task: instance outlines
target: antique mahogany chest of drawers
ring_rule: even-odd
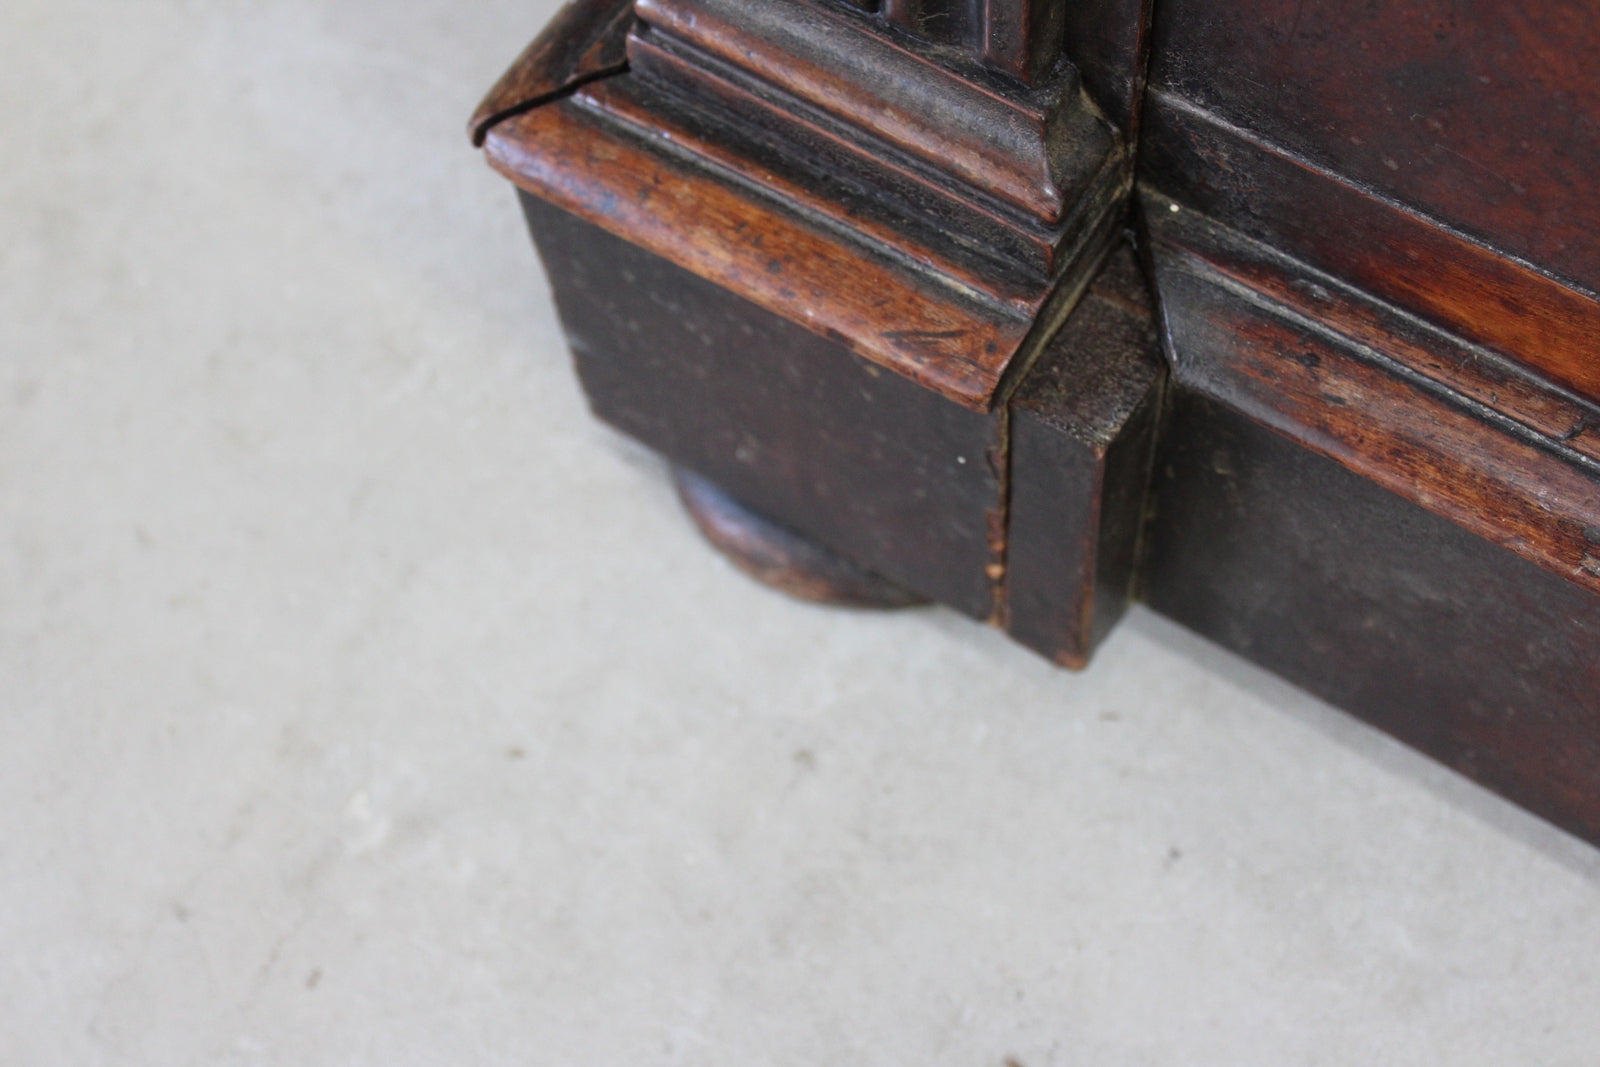
[[[933,599],[992,624],[1063,665],[1079,667],[1135,598],[1345,708],[1586,839],[1600,843],[1600,70],[1600,23],[1587,0],[631,0],[574,0],[524,53],[473,117],[472,135],[520,194],[595,414],[663,453],[678,469],[685,502],[711,538],[756,575],[811,598],[887,604]]]

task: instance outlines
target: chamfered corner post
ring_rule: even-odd
[[[1149,294],[1130,245],[1119,244],[1009,403],[1010,478],[1004,625],[1011,637],[1065,667],[1082,668],[1137,594],[1137,580],[1154,451],[1161,423],[1166,375]]]

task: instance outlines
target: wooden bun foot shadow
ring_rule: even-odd
[[[764,584],[799,599],[817,603],[856,608],[895,609],[925,605],[928,599],[869,571],[749,509],[707,479],[679,467],[672,470],[680,500],[703,536],[747,575]]]

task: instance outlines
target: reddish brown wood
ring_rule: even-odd
[[[1432,328],[1338,279],[1316,272],[1270,248],[1207,219],[1148,190],[1145,195],[1155,247],[1164,250],[1180,250],[1183,256],[1217,273],[1219,284],[1237,283],[1304,320],[1318,322],[1350,342],[1381,353],[1390,360],[1518,426],[1542,449],[1600,466],[1600,409],[1581,398],[1555,388],[1516,362],[1436,328]]]
[[[787,95],[784,111],[814,107],[888,149],[917,159],[941,173],[1044,223],[1058,222],[1114,144],[1077,92],[1077,73],[1070,68],[1050,87],[1030,92],[972,78],[907,45],[866,31],[859,22],[828,7],[797,0],[764,0],[759,5],[733,0],[638,0],[637,11],[645,26]],[[635,60],[647,74],[655,54],[641,55],[635,46]],[[680,69],[660,76],[682,79],[687,71]],[[862,150],[884,158],[869,141]],[[709,63],[689,64],[710,74]]]
[[[864,568],[988,620],[1060,662],[1080,665],[1140,583],[1155,605],[1593,840],[1600,833],[1600,388],[1599,211],[1588,198],[1600,163],[1600,76],[1584,60],[1600,33],[1571,0],[1532,5],[1346,4],[1336,0],[1171,0],[1152,16],[1148,0],[762,0],[636,0],[639,22],[598,3],[530,55],[485,107],[490,160],[521,186],[595,412],[779,523]],[[1126,135],[1138,136],[1143,253],[1154,276],[1170,377],[1154,360],[1148,307],[1125,258],[1090,285],[1132,185]],[[1157,492],[1145,496],[1146,458],[1155,450]]]
[[[1061,53],[1065,5],[1055,0],[982,0],[983,58],[996,68],[1028,84],[1035,84],[1048,76]]]
[[[759,186],[773,198],[841,232],[853,232],[872,245],[895,249],[902,258],[948,277],[954,284],[988,296],[1019,319],[1036,314],[1044,289],[1036,279],[997,269],[991,259],[953,250],[947,237],[926,224],[879,212],[858,199],[836,196],[803,165],[787,165],[787,160],[738,150],[724,142],[684,110],[663,112],[650,106],[653,94],[635,78],[614,79],[587,87],[582,102],[629,129],[650,131],[658,141],[681,149],[716,171]],[[972,230],[1001,244],[1004,235],[985,226],[983,217],[966,217]],[[1095,215],[1086,210],[1081,216],[1087,220]]]
[[[1466,402],[1466,392],[1493,392],[1492,380],[1471,382],[1477,375],[1466,359],[1450,360],[1444,345],[1396,344],[1357,318],[1360,340],[1335,331],[1346,322],[1321,310],[1332,302],[1330,291],[1311,282],[1295,287],[1248,289],[1239,282],[1248,273],[1221,235],[1207,237],[1193,225],[1180,233],[1198,252],[1157,227],[1153,255],[1179,380],[1430,510],[1586,588],[1600,593],[1600,555],[1584,533],[1600,524],[1600,465],[1558,441]],[[1409,362],[1441,356],[1430,366],[1444,381],[1410,373]]]
[[[481,147],[493,125],[548,102],[578,86],[621,72],[627,65],[624,32],[632,20],[632,0],[576,0],[565,5],[480,103],[468,126],[473,145]]]
[[[1156,608],[1334,701],[1573,831],[1600,842],[1600,410],[1600,305],[1593,292],[1600,213],[1592,197],[1600,137],[1593,119],[1600,81],[1586,57],[1600,40],[1597,24],[1569,3],[1459,5],[1445,0],[1359,5],[1327,0],[1173,0],[1159,8],[1151,82],[1140,136],[1141,200],[1174,372],[1173,405],[1163,434],[1144,588]]]
[[[884,22],[903,32],[933,42],[966,46],[970,49],[975,45],[981,25],[978,12],[973,0],[882,0],[881,12]]]
[[[1593,194],[1600,163],[1600,78],[1591,57],[1600,49],[1600,23],[1587,3],[1559,0],[1530,4],[1460,4],[1450,0],[1420,0],[1405,4],[1351,4],[1336,0],[1172,0],[1158,18],[1149,117],[1141,155],[1147,180],[1161,191],[1314,266],[1540,371],[1590,399],[1600,399],[1600,299],[1600,200]]]
[[[863,249],[724,184],[620,130],[602,124],[599,117],[569,100],[519,116],[494,128],[486,144],[491,162],[521,187],[724,286],[764,308],[842,342],[862,356],[977,410],[987,409],[1005,369],[1028,335],[1031,322],[976,293],[951,290],[912,266],[873,257]]]
[[[1060,53],[1063,4],[1055,0],[864,0],[845,0],[850,6],[867,11],[877,11],[884,22],[896,30],[951,49],[970,61],[981,61],[1015,79],[1031,85],[1049,75]]]
[[[1128,180],[1125,163],[1105,138],[1078,146],[1098,168],[1045,244],[1049,257],[1039,271],[979,271],[975,247],[951,244],[949,235],[985,213],[1000,227],[1021,225],[989,205],[916,217],[893,208],[897,167],[874,161],[861,172],[813,167],[813,162],[763,154],[757,138],[762,126],[702,109],[716,100],[707,92],[691,104],[633,73],[591,82],[493,126],[485,142],[491,162],[519,185],[767,308],[972,408],[987,410],[1029,362],[1081,290],[1087,269],[1117,223],[1115,209]],[[513,74],[507,83],[535,86],[555,82],[569,59],[535,48],[526,62],[552,68]],[[687,25],[702,43],[723,41],[721,23],[700,11]],[[685,14],[668,0],[640,0],[639,9],[661,18]],[[659,32],[632,37],[635,57],[653,55]],[[926,204],[938,190],[925,184],[906,198]],[[683,57],[672,55],[656,65],[657,75]],[[597,48],[584,37],[578,47]]]
[[[1138,144],[1148,56],[1152,0],[1082,0],[1061,5],[1064,22],[1064,55],[1080,72],[1086,89],[1102,111],[1123,134],[1125,143]]]
[[[1595,174],[1600,171],[1600,21],[1591,0],[1467,3],[1456,0],[1408,0],[1404,3],[1355,3],[1338,0],[1165,0],[1159,10],[1152,84],[1161,91],[1384,201],[1394,203],[1591,292],[1600,290],[1600,202],[1595,195]]]
[[[1165,93],[1150,93],[1140,155],[1149,185],[1185,205],[1221,220],[1291,256],[1553,377],[1557,382],[1592,398],[1600,397],[1600,362],[1596,362],[1594,338],[1600,335],[1600,301],[1530,266],[1349,183],[1343,178],[1222,124]]]
[[[937,168],[885,149],[861,132],[775,94],[764,86],[703,67],[694,56],[665,44],[660,33],[634,39],[630,51],[637,77],[606,87],[642,105],[646,129],[672,125],[696,131],[681,141],[746,173],[755,172],[762,187],[773,188],[780,182],[800,188],[800,196],[829,217],[857,229],[877,228],[893,246],[913,242],[932,252],[945,268],[978,276],[984,289],[1019,284],[1035,291],[1075,261],[1085,229],[1122,196],[1127,182],[1126,163],[1119,153],[1091,159],[1099,168],[1086,176],[1082,194],[1052,222],[1028,218],[987,195],[978,195]]]

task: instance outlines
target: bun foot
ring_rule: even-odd
[[[824,547],[748,509],[715,484],[683,468],[674,468],[673,475],[681,502],[704,537],[748,576],[798,599],[839,606],[884,609],[903,608],[927,604],[929,600],[885,578],[864,569]]]

